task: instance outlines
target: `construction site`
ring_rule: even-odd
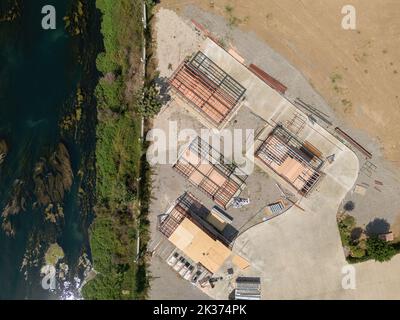
[[[194,107],[194,110],[202,114],[206,123],[208,122],[216,127],[221,129],[238,106],[245,92],[245,88],[227,74],[205,55],[199,51],[188,61],[183,62],[174,74],[169,81],[172,87],[177,90],[182,98]]]
[[[233,164],[227,163],[222,155],[199,137],[197,137],[190,145],[174,166],[174,168],[194,185],[204,192],[217,204],[226,209],[234,197],[239,195],[245,186],[246,175],[242,172]]]
[[[190,128],[198,132],[198,136],[189,142],[175,164],[155,166],[154,193],[157,199],[152,205],[152,240],[148,249],[152,252],[154,271],[160,270],[159,262],[169,266],[159,283],[179,286],[194,298],[234,299],[299,298],[309,296],[321,297],[330,292],[335,298],[351,297],[350,293],[341,290],[341,269],[346,263],[336,224],[336,213],[348,193],[355,187],[361,168],[359,159],[368,159],[370,155],[367,150],[343,130],[333,125],[328,116],[300,99],[290,99],[285,94],[288,88],[257,65],[248,62],[233,48],[226,48],[198,22],[188,26],[192,31],[195,44],[181,49],[181,61],[174,61],[175,70],[161,66],[166,71],[169,99],[153,124],[157,129],[168,130],[168,121],[176,121],[179,129]],[[214,130],[253,129],[255,133],[251,154],[245,154],[254,164],[254,171],[246,173],[233,161],[200,137],[200,131],[203,127]],[[312,265],[320,265],[324,271],[316,275],[308,269]],[[323,254],[325,246],[331,250],[329,256]],[[189,287],[195,287],[199,293],[193,293]],[[157,281],[152,290],[157,290]],[[293,291],[293,282],[298,284]],[[307,263],[299,264],[305,258]],[[167,296],[154,296],[163,299]]]
[[[320,153],[313,147],[301,143],[289,132],[279,124],[261,145],[256,152],[256,157],[286,181],[303,196],[306,196],[315,186],[321,177],[319,170],[322,166],[323,162],[315,153]],[[315,150],[314,154],[311,150]]]
[[[232,282],[239,275],[251,276],[251,260],[232,251],[234,242],[241,232],[281,215],[293,206],[306,210],[301,205],[301,199],[310,196],[324,175],[323,168],[333,162],[326,159],[338,150],[339,142],[328,143],[330,135],[294,106],[269,84],[272,80],[261,76],[265,73],[259,69],[255,73],[240,63],[213,40],[208,37],[204,42],[204,52],[198,51],[182,63],[169,79],[171,100],[162,114],[175,107],[180,108],[198,121],[200,128],[204,126],[217,129],[230,127],[231,122],[237,124],[236,118],[241,108],[249,108],[254,113],[262,111],[263,124],[248,123],[245,127],[253,127],[257,133],[254,143],[254,160],[259,169],[250,175],[265,186],[269,186],[265,193],[270,195],[270,199],[259,191],[250,193],[247,189],[249,176],[206,141],[198,137],[191,141],[172,168],[182,179],[181,195],[158,217],[157,229],[163,236],[157,238],[152,251],[160,256],[183,278],[205,291],[211,290],[223,279],[229,278]],[[260,98],[267,105],[261,110],[251,108],[253,101]],[[224,275],[214,276],[223,269]],[[243,219],[243,211],[247,212],[247,219]],[[176,185],[180,181],[171,176]],[[248,77],[245,81],[239,78],[244,76]],[[270,104],[274,98],[277,105]],[[213,205],[213,210],[205,209]],[[258,277],[257,271],[253,276]],[[221,67],[222,60],[225,66]]]

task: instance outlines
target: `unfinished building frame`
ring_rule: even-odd
[[[228,117],[239,103],[245,93],[245,88],[218,66],[203,53],[199,51],[188,61],[184,61],[170,79],[169,82],[174,89],[189,103],[198,111],[202,113],[215,126],[220,126]]]
[[[198,214],[198,210],[202,210],[203,207],[198,200],[189,193],[184,193],[168,211],[165,215],[161,216],[159,228],[160,232],[178,249],[182,252],[182,256],[188,263],[207,270],[211,274],[216,273],[230,256],[232,252],[224,238],[214,227],[204,220]]]
[[[199,188],[209,196],[217,204],[225,208],[229,205],[232,199],[239,194],[244,188],[247,175],[235,165],[226,161],[224,157],[207,143],[199,137],[196,137],[191,143],[187,149],[178,160],[174,167],[177,171],[190,181],[191,183]]]
[[[187,218],[203,230],[208,236],[214,240],[218,240],[228,247],[231,242],[227,239],[204,219],[210,212],[207,208],[202,205],[199,200],[190,193],[186,192],[177,199],[174,205],[161,221],[160,221],[158,229],[165,237],[170,238],[185,218]]]
[[[323,164],[322,160],[304,144],[302,143],[294,136],[280,125],[278,125],[261,145],[256,152],[256,157],[296,189],[301,195],[306,196],[315,186],[323,174],[319,171]]]

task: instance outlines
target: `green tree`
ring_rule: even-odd
[[[367,254],[375,260],[380,262],[389,261],[396,253],[396,251],[393,246],[385,241],[380,239],[376,236],[367,239],[366,246],[367,250]]]
[[[148,87],[144,87],[138,92],[136,97],[138,106],[138,110],[141,115],[147,118],[150,118],[156,115],[161,110],[162,104],[160,97],[159,92],[154,83]]]
[[[349,246],[351,241],[351,230],[355,227],[356,223],[354,216],[346,215],[338,222],[339,230],[342,242],[345,246]]]
[[[358,246],[351,246],[350,251],[351,249],[351,256],[354,258],[361,258],[365,256],[366,251],[362,248],[361,248]]]

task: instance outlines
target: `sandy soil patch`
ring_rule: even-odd
[[[400,134],[400,115],[398,111],[400,104],[398,88],[400,88],[400,40],[400,21],[398,17],[400,2],[394,0],[372,1],[355,0],[351,2],[357,10],[357,30],[346,31],[341,28],[341,8],[349,2],[342,0],[321,1],[309,0],[255,0],[251,1],[233,0],[166,0],[161,4],[178,12],[189,4],[195,4],[210,12],[224,16],[234,25],[248,31],[253,31],[273,48],[284,56],[303,73],[323,96],[339,116],[350,125],[366,131],[378,141],[382,142],[384,155],[395,164],[400,165],[400,143],[397,138]]]
[[[186,23],[178,17],[176,13],[170,10],[166,10],[161,7],[157,14],[158,19],[156,24],[157,42],[158,49],[157,51],[158,69],[161,77],[170,77],[174,71],[185,58],[190,55],[199,48],[202,38],[192,30],[195,30],[191,25]],[[180,30],[180,32],[174,33],[169,30]]]

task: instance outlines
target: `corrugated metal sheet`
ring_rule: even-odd
[[[285,94],[287,87],[261,69],[257,66],[253,64],[250,64],[249,69],[250,70],[271,87],[282,94]]]

